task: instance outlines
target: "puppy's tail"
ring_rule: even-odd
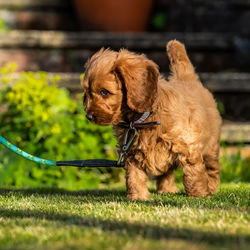
[[[195,73],[194,67],[193,66],[187,55],[185,47],[183,44],[176,40],[172,40],[166,45],[167,52],[170,62],[171,78],[182,81],[187,81],[187,82],[196,80],[199,78],[198,77]]]

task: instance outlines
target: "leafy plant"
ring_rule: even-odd
[[[217,108],[219,111],[221,115],[225,114],[225,108],[223,103],[221,102],[217,102]]]
[[[3,31],[8,31],[9,29],[7,25],[6,24],[3,19],[0,18],[0,32]]]
[[[66,89],[59,88],[56,84],[60,77],[49,79],[45,72],[23,72],[12,88],[5,85],[13,80],[7,78],[8,74],[15,71],[15,65],[9,64],[0,70],[2,78],[0,85],[0,134],[19,147],[28,152],[39,157],[54,160],[71,160],[84,159],[107,158],[113,159],[115,156],[114,148],[116,143],[110,127],[103,127],[90,124],[85,118],[79,96],[77,101],[71,98]],[[39,186],[58,187],[71,189],[90,188],[97,187],[100,183],[110,181],[111,177],[118,174],[114,171],[109,171],[105,169],[81,169],[70,167],[61,167],[61,168],[41,166],[28,161],[8,151],[2,147],[0,151],[0,185],[14,186],[21,187],[30,186],[35,187]]]
[[[153,18],[153,26],[158,30],[163,30],[166,26],[166,13],[160,12],[158,14],[157,12]]]
[[[240,148],[239,151],[235,154],[227,154],[226,149],[227,148],[222,149],[225,151],[223,156],[220,159],[221,167],[222,165],[221,172],[221,180],[224,182],[250,182],[250,157],[243,158],[241,155]]]

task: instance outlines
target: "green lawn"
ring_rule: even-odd
[[[109,189],[80,191],[76,192],[60,190],[42,189],[30,189],[22,190],[0,188],[0,249],[134,249],[189,249],[250,249],[250,219],[249,210],[250,184],[222,184],[219,193],[210,198],[188,198],[183,193],[175,195],[158,195],[152,190],[152,200],[147,202],[131,202],[126,199],[125,189]]]

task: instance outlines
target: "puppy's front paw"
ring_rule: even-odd
[[[168,189],[158,189],[157,192],[159,194],[168,194],[166,193],[174,194],[179,192],[180,190],[175,186],[171,187],[166,188]]]
[[[190,197],[198,198],[201,197],[210,197],[212,196],[211,192],[208,191],[210,190],[195,190],[191,192],[188,192],[187,190],[187,195]]]
[[[136,200],[150,200],[150,194],[148,193],[131,193],[127,195],[128,199],[133,201]]]

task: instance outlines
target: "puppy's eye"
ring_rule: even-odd
[[[107,90],[105,89],[103,89],[100,91],[100,95],[103,97],[105,97],[109,94],[111,93]]]

